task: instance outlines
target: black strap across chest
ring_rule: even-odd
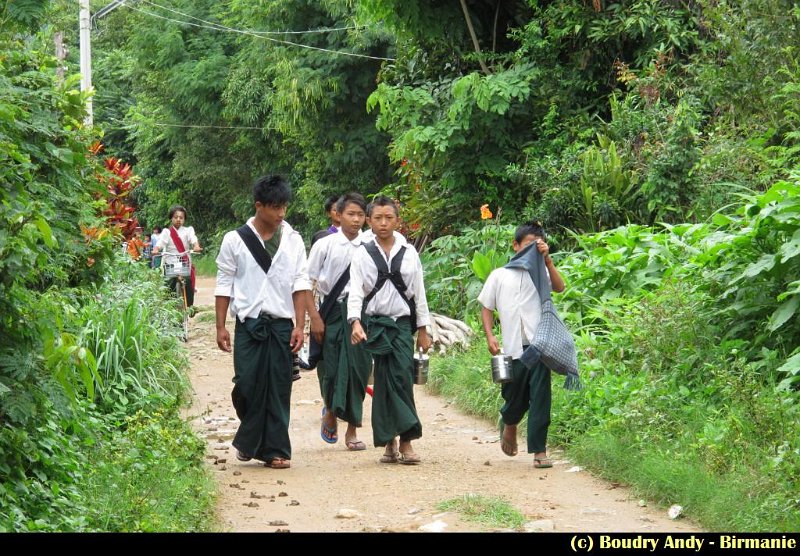
[[[363,245],[375,263],[378,275],[375,285],[372,290],[364,299],[363,307],[365,310],[368,304],[387,281],[391,282],[403,300],[409,307],[413,330],[416,330],[416,303],[414,299],[409,299],[406,294],[407,286],[403,280],[400,270],[404,254],[406,251],[406,246],[401,247],[391,262],[391,269],[388,265],[375,242],[371,242]]]
[[[267,252],[262,241],[253,231],[250,227],[245,224],[240,227],[236,230],[253,257],[265,273],[267,275],[271,266],[272,259]]]

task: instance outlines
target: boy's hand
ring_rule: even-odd
[[[354,345],[367,340],[367,336],[363,329],[362,325],[360,320],[355,320],[352,324],[351,343]]]
[[[487,337],[487,341],[488,349],[493,356],[498,354],[500,351],[500,347],[499,343],[497,339],[494,335],[490,335],[492,336]]]
[[[304,341],[304,333],[302,328],[296,327],[291,331],[290,342],[290,348],[293,353],[298,353],[303,345]]]
[[[431,339],[425,327],[421,327],[418,329],[417,344],[417,348],[420,349],[420,348],[426,353],[428,352],[432,344]]]
[[[321,317],[314,315],[316,316],[311,316],[310,329],[311,334],[312,334],[317,342],[321,345],[323,341],[324,337],[324,333],[325,327],[324,322]]]
[[[216,332],[218,346],[222,351],[227,352],[232,352],[230,337],[229,333],[226,328],[222,328],[218,328]]]
[[[536,242],[536,246],[539,253],[543,255],[546,263],[552,262],[549,253],[549,246],[543,239],[537,239]]]

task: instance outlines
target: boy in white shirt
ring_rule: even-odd
[[[401,235],[395,232],[399,219],[398,208],[392,200],[384,196],[377,196],[370,205],[369,218],[375,241],[356,251],[351,264],[351,283],[348,304],[348,321],[352,327],[351,341],[354,345],[365,341],[365,349],[373,355],[375,380],[372,404],[372,423],[374,446],[386,448],[381,463],[419,464],[422,459],[414,452],[411,441],[422,437],[422,427],[416,409],[413,394],[413,363],[414,343],[413,334],[417,332],[417,346],[427,352],[432,343],[425,327],[431,323],[425,292],[422,269],[417,252]],[[379,270],[374,255],[384,268],[384,283],[378,288]],[[362,324],[362,310],[365,320]]]
[[[547,434],[550,422],[551,395],[550,370],[540,362],[528,370],[519,359],[535,333],[541,319],[541,304],[539,295],[527,270],[520,268],[510,268],[500,267],[490,274],[478,298],[483,307],[481,316],[489,352],[494,356],[500,352],[500,345],[493,331],[494,311],[498,312],[503,340],[504,354],[513,356],[512,382],[502,385],[502,395],[505,402],[500,411],[501,448],[507,456],[517,456],[517,425],[528,410],[527,450],[534,455],[534,467],[539,468],[553,467],[546,453]],[[517,227],[512,247],[516,254],[533,242],[537,242],[536,249],[544,258],[553,291],[562,292],[566,287],[550,256],[543,229],[536,222],[529,222]]]
[[[351,261],[357,251],[362,250],[363,226],[365,218],[366,202],[363,196],[357,193],[348,193],[340,198],[334,209],[339,216],[340,230],[320,239],[311,248],[308,263],[309,277],[316,282],[322,301],[318,311],[309,295],[308,310],[311,320],[311,333],[322,348],[321,356],[316,366],[324,403],[320,434],[324,441],[331,444],[338,442],[337,419],[342,419],[348,424],[345,436],[345,444],[348,450],[357,451],[366,449],[366,444],[357,438],[357,428],[362,426],[363,403],[373,360],[361,344],[353,345],[350,340],[350,327],[347,321],[347,301],[350,290],[350,279]]]
[[[256,181],[253,190],[255,213],[244,226],[225,235],[217,258],[216,313],[217,344],[222,351],[232,352],[230,336],[224,324],[228,310],[235,320],[233,351],[234,369],[232,400],[241,423],[233,441],[239,461],[262,460],[268,467],[279,469],[290,468],[291,446],[288,432],[292,375],[292,353],[297,353],[303,345],[306,293],[310,288],[306,264],[306,252],[302,237],[283,219],[291,196],[289,185],[281,176],[263,176]]]

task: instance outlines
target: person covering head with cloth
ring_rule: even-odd
[[[357,438],[357,428],[362,426],[362,410],[372,364],[371,356],[361,344],[352,345],[350,335],[350,327],[347,323],[347,301],[350,288],[351,261],[356,252],[361,250],[366,204],[364,197],[358,193],[348,193],[339,199],[336,211],[340,217],[340,231],[322,238],[312,246],[308,260],[309,277],[317,282],[317,289],[321,296],[321,304],[318,312],[310,295],[308,299],[308,310],[311,320],[311,333],[322,348],[321,356],[316,366],[324,405],[322,410],[321,437],[326,443],[338,442],[337,419],[342,419],[348,423],[345,439],[347,450],[357,451],[366,449],[366,444]]]
[[[239,461],[261,460],[269,467],[279,469],[290,467],[291,445],[288,432],[292,375],[292,354],[299,351],[304,341],[305,301],[310,285],[307,273],[305,248],[301,235],[283,220],[292,194],[289,185],[281,176],[271,175],[258,178],[253,187],[255,214],[240,228],[225,235],[216,262],[218,268],[216,288],[216,335],[219,348],[231,352],[231,338],[225,326],[226,312],[235,318],[233,350],[234,369],[232,403],[241,422],[233,441]]]
[[[185,208],[179,205],[175,205],[170,208],[169,215],[171,226],[162,230],[152,252],[154,257],[163,253],[163,261],[170,264],[176,259],[189,260],[185,254],[187,251],[200,252],[201,248],[193,227],[184,225],[187,213]],[[190,287],[185,288],[188,307],[192,307],[194,298],[196,278],[194,265],[191,266]],[[174,289],[176,278],[169,280],[169,289]]]
[[[377,196],[371,204],[370,219],[374,239],[356,251],[351,263],[351,284],[348,302],[348,320],[352,327],[351,340],[354,345],[363,342],[367,351],[373,355],[375,378],[372,406],[372,423],[374,446],[386,448],[381,463],[418,464],[422,459],[414,452],[411,442],[422,436],[422,428],[416,409],[413,394],[413,364],[414,342],[413,335],[416,330],[418,347],[427,352],[432,343],[425,327],[431,322],[426,298],[421,264],[416,250],[396,230],[400,213],[394,202],[386,196]]]
[[[546,442],[550,421],[551,399],[551,371],[540,361],[529,369],[520,360],[524,350],[533,338],[541,320],[542,310],[540,297],[528,271],[523,268],[501,267],[493,271],[488,277],[478,298],[482,306],[481,316],[489,352],[494,356],[500,352],[500,345],[493,332],[494,311],[498,311],[503,341],[504,353],[512,357],[512,381],[502,385],[501,394],[505,402],[500,411],[501,450],[508,456],[517,456],[517,425],[528,411],[527,442],[527,451],[534,454],[534,468],[548,468],[553,466],[546,453]],[[562,292],[566,288],[563,279],[551,259],[543,230],[538,223],[529,222],[517,227],[512,245],[514,252],[519,253],[536,241],[535,249],[543,256],[553,292]]]

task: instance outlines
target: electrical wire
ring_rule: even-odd
[[[366,26],[347,26],[349,27],[329,28],[325,28],[301,31],[263,31],[245,30],[258,35],[300,34],[310,34],[342,31],[360,29]],[[222,30],[232,30],[229,27],[202,19],[156,3],[148,0],[139,0],[142,2],[169,12],[211,25]]]
[[[199,20],[211,25],[203,25],[174,19],[141,9],[124,3],[123,6],[146,15],[179,24],[218,31],[231,32],[255,37],[273,42],[306,49],[325,52],[337,55],[341,55],[383,61],[395,61],[395,58],[380,57],[328,49],[272,38],[258,33],[245,30],[236,29],[202,20]],[[176,12],[182,15],[192,18],[180,12]],[[147,2],[146,0],[141,0]]]

